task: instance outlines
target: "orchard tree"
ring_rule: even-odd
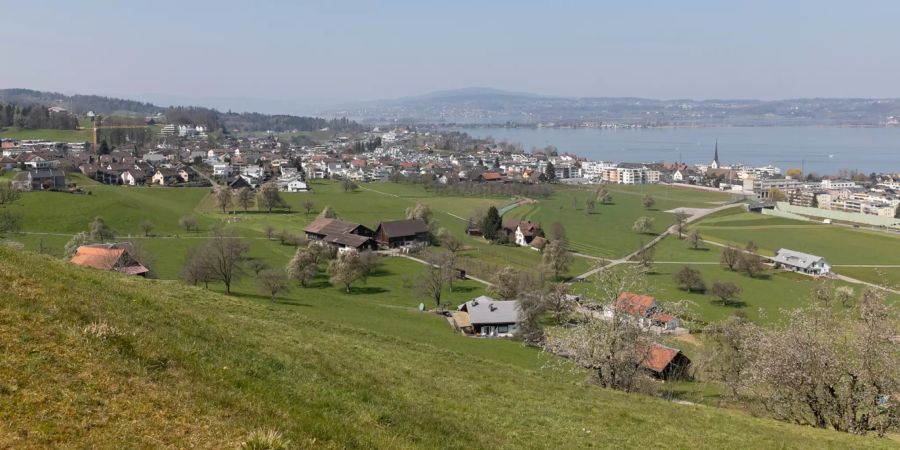
[[[741,255],[741,250],[740,250],[732,245],[729,245],[723,249],[721,257],[720,262],[730,270],[734,271],[739,267]]]
[[[261,186],[259,192],[257,195],[257,202],[260,208],[264,209],[271,213],[274,208],[283,208],[288,206],[281,196],[277,185],[273,183],[268,183]]]
[[[731,305],[737,299],[741,292],[741,288],[732,282],[724,281],[715,281],[711,287],[710,292],[713,296],[718,297],[724,305]]]
[[[226,186],[220,186],[216,192],[216,202],[217,206],[221,209],[223,214],[227,212],[227,208],[232,207],[232,199],[233,195],[231,190]]]
[[[197,223],[196,219],[192,216],[188,215],[189,216],[184,216],[179,220],[179,224],[188,232],[193,231],[198,231]]]
[[[632,230],[638,233],[644,234],[648,234],[652,232],[653,227],[654,223],[654,219],[646,216],[642,216],[637,219],[632,226]]]
[[[645,209],[652,209],[656,203],[654,198],[648,194],[645,194],[642,198],[642,205],[643,205]]]
[[[678,240],[683,239],[683,235],[685,227],[687,221],[690,216],[688,214],[679,211],[675,213],[674,218],[674,224],[676,231],[678,234]]]
[[[310,212],[315,208],[315,202],[310,199],[307,199],[303,201],[302,206],[305,210],[306,216],[309,216]]]
[[[553,280],[559,280],[560,276],[567,271],[571,262],[571,254],[567,251],[565,241],[559,240],[555,240],[550,242],[543,248],[542,263],[542,268],[547,272],[553,275]]]
[[[145,237],[150,235],[150,232],[154,229],[154,225],[151,221],[147,220],[143,220],[139,225],[144,234]]]
[[[289,262],[286,270],[290,278],[297,280],[302,287],[307,287],[309,283],[319,272],[319,259],[314,249],[310,247],[302,247],[297,249],[293,257]]]
[[[688,236],[688,240],[690,245],[692,249],[696,250],[702,248],[703,240],[700,234],[697,230],[693,230]]]
[[[330,263],[328,268],[329,280],[332,285],[344,287],[346,292],[351,293],[351,284],[361,278],[359,255],[355,252],[345,252],[339,254],[337,258]]]
[[[257,276],[257,283],[260,290],[264,293],[270,295],[270,300],[274,301],[276,296],[280,293],[288,291],[289,287],[288,278],[284,271],[279,269],[264,269]]]
[[[706,286],[701,274],[698,270],[690,266],[684,266],[673,275],[673,278],[676,284],[680,289],[692,292],[703,292],[706,290]]]
[[[317,217],[320,218],[327,218],[336,219],[339,217],[338,216],[335,210],[330,205],[326,205],[322,210]]]
[[[243,208],[245,212],[254,204],[255,195],[251,187],[244,187],[238,191],[237,198],[237,203]]]

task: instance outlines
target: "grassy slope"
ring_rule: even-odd
[[[91,129],[74,130],[35,129],[37,130],[11,128],[0,128],[0,137],[21,140],[44,140],[62,142],[87,142],[92,140]]]
[[[566,447],[672,446],[698,448],[748,447],[835,448],[887,447],[889,442],[788,425],[709,407],[675,405],[654,399],[601,390],[581,383],[581,376],[538,369],[541,360],[536,352],[509,342],[477,340],[452,335],[440,319],[404,308],[378,306],[367,296],[344,295],[333,289],[316,290],[301,303],[227,297],[165,281],[148,281],[68,266],[58,261],[0,248],[0,382],[0,446],[27,447],[230,447],[252,428],[275,426],[303,447],[457,448],[488,447],[542,448],[552,443]],[[119,332],[104,341],[85,335],[82,328],[98,321],[114,326]]]
[[[717,203],[729,200],[729,195],[689,189],[656,185],[630,186],[606,185],[613,197],[613,204],[597,205],[595,211],[589,214],[585,208],[588,199],[594,198],[594,189],[560,189],[551,198],[518,208],[510,212],[510,216],[541,222],[546,228],[557,220],[565,226],[572,250],[595,256],[614,258],[624,256],[639,247],[640,241],[647,242],[652,237],[645,235],[640,235],[630,230],[637,217],[648,216],[655,219],[655,230],[659,232],[672,224],[673,216],[665,211],[680,207],[693,207],[706,208],[715,207]],[[652,195],[657,202],[652,210],[645,209],[640,202],[644,194]]]

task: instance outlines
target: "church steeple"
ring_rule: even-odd
[[[711,162],[711,167],[715,169],[719,168],[719,164],[718,145],[717,140],[716,138],[715,145],[714,158],[712,164]]]

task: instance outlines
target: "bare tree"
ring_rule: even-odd
[[[542,266],[544,270],[552,274],[554,280],[558,280],[568,269],[571,262],[571,255],[566,249],[566,245],[565,241],[555,240],[549,242],[544,248],[542,258]]]
[[[270,212],[275,208],[283,208],[287,205],[281,196],[277,185],[273,183],[267,183],[260,187],[257,197],[257,202],[260,208],[268,211],[266,212]]]
[[[592,214],[595,210],[596,204],[595,200],[589,198],[586,202],[586,208],[585,208],[588,214]]]
[[[208,249],[206,246],[200,246],[189,249],[183,266],[181,272],[181,277],[185,282],[196,285],[202,282],[207,289],[209,282],[213,280],[213,275],[209,265],[211,260],[206,253]]]
[[[89,235],[91,240],[97,242],[103,242],[115,239],[115,234],[105,222],[103,218],[98,216],[91,223],[89,227]]]
[[[688,236],[688,240],[691,248],[696,250],[700,248],[703,244],[703,240],[701,236],[698,231],[694,230]]]
[[[637,290],[644,285],[643,276],[637,269],[626,267],[621,270],[599,272],[594,288],[596,298],[605,304],[612,316],[603,319],[590,316],[582,323],[574,327],[553,329],[547,336],[545,350],[553,353],[566,355],[577,364],[592,371],[597,382],[603,387],[631,392],[646,392],[652,390],[652,385],[642,366],[649,357],[649,352],[653,343],[647,331],[643,330],[632,316],[623,313],[614,307],[616,300],[621,292]]]
[[[701,274],[697,269],[686,265],[672,275],[676,284],[680,289],[692,292],[703,292],[706,290],[706,286]]]
[[[529,292],[521,295],[517,301],[518,305],[518,326],[516,330],[515,337],[530,345],[538,345],[544,343],[544,331],[539,319],[549,306],[548,301],[547,294],[539,292]]]
[[[555,322],[559,325],[563,324],[565,317],[575,309],[575,301],[570,297],[569,292],[570,288],[568,284],[564,283],[556,283],[549,291],[546,297],[546,304],[548,309],[552,312]]]
[[[247,266],[249,270],[253,272],[254,275],[258,277],[263,270],[271,269],[268,263],[260,259],[255,258],[247,259]]]
[[[445,230],[443,232],[438,234],[441,242],[441,245],[448,250],[451,254],[455,255],[462,251],[464,247],[463,241],[454,235]]]
[[[522,277],[520,272],[509,266],[505,266],[494,275],[493,280],[493,284],[489,288],[490,292],[498,297],[502,300],[509,300],[516,299],[522,291]]]
[[[212,278],[223,283],[227,294],[231,293],[232,283],[244,275],[244,266],[246,255],[249,250],[249,246],[231,230],[225,229],[219,229],[214,231],[212,238],[208,241],[206,250],[204,253],[208,259],[208,265]]]
[[[150,235],[150,232],[153,230],[154,226],[152,222],[148,220],[143,220],[139,225],[144,234],[145,237]]]
[[[261,291],[269,295],[271,300],[274,301],[275,297],[280,293],[289,290],[288,279],[284,271],[277,269],[265,269],[258,274],[257,279],[258,286]]]
[[[719,298],[724,305],[730,305],[737,299],[741,292],[741,288],[732,282],[722,281],[715,281],[710,289],[711,294]]]
[[[679,211],[675,213],[674,220],[674,225],[678,234],[678,240],[683,239],[683,235],[685,227],[687,221],[690,216],[688,214]]]
[[[548,236],[551,241],[565,241],[567,238],[565,227],[559,222],[557,221],[552,223],[550,230],[549,236]]]
[[[305,211],[307,217],[315,207],[315,202],[309,199],[307,199],[303,201],[302,206]]]
[[[731,270],[734,270],[739,267],[740,260],[741,256],[741,251],[737,248],[729,244],[722,252],[720,262]]]
[[[218,188],[216,192],[216,203],[219,208],[221,208],[223,214],[227,212],[227,208],[232,205],[232,191],[227,186],[223,186]]]
[[[444,288],[448,283],[451,273],[448,269],[447,254],[435,255],[427,259],[428,264],[414,281],[414,287],[417,292],[422,295],[431,298],[435,303],[435,307],[439,309],[442,307],[441,301]]]
[[[275,230],[275,228],[270,224],[266,224],[264,227],[264,232],[267,238],[267,239],[271,240],[274,234]]]
[[[345,192],[355,192],[359,187],[357,184],[348,178],[344,178],[342,181],[342,187]]]
[[[653,208],[655,204],[655,199],[651,196],[649,194],[645,194],[642,198],[642,204],[644,208],[649,210]]]
[[[255,195],[251,187],[244,187],[238,191],[237,196],[237,203],[243,208],[245,212],[254,204]]]
[[[755,277],[765,270],[765,266],[762,257],[756,253],[752,252],[744,252],[740,254],[737,266],[740,270],[746,273],[749,277],[753,278]]]
[[[21,195],[20,191],[14,189],[11,182],[0,182],[0,206],[12,203],[19,199]]]
[[[197,230],[197,222],[194,217],[189,215],[190,216],[184,216],[179,220],[179,224],[188,232]]]

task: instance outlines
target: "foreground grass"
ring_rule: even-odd
[[[584,384],[581,375],[539,369],[539,354],[511,342],[469,339],[454,335],[435,317],[404,308],[373,305],[368,296],[347,295],[325,288],[311,291],[302,304],[225,296],[168,282],[144,280],[70,266],[44,257],[0,248],[0,397],[0,446],[22,448],[69,447],[175,447],[230,448],[253,429],[276,427],[300,447],[433,448],[503,448],[669,446],[700,448],[744,447],[839,448],[888,447],[890,442],[783,424],[709,407],[675,405],[651,398],[606,391]],[[400,331],[368,325],[374,318],[385,314],[405,317],[408,323],[422,323],[418,338]],[[344,312],[366,308],[372,320],[344,321]]]

